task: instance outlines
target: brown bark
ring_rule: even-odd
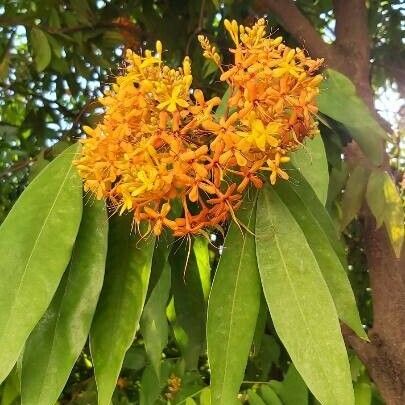
[[[333,46],[335,51],[335,57],[332,64],[340,71],[346,74],[355,83],[358,93],[367,103],[371,110],[374,110],[373,103],[373,92],[370,83],[370,73],[371,69],[370,58],[370,41],[368,33],[368,22],[366,5],[364,0],[333,0],[334,12],[336,20],[336,26],[335,30],[336,40]]]
[[[373,300],[373,326],[369,333],[370,343],[363,341],[345,326],[342,330],[346,341],[353,349],[365,365],[370,376],[378,388],[387,405],[405,405],[405,247],[400,259],[396,259],[384,227],[376,229],[375,220],[367,208],[363,212],[365,246]],[[369,107],[374,116],[377,116],[373,103],[373,92],[370,79],[371,68],[370,59],[370,41],[368,33],[366,0],[333,0],[334,11],[336,20],[336,42],[332,45],[325,44],[307,19],[300,11],[294,1],[257,0],[258,10],[274,13],[283,26],[316,57],[325,57],[329,66],[345,74],[353,81],[359,94]],[[354,143],[355,152],[361,153],[359,147]],[[352,163],[359,164],[362,159]],[[350,160],[350,153],[345,157]],[[387,155],[384,162],[389,160]],[[384,166],[389,170],[388,164]],[[369,161],[364,163],[370,165]]]

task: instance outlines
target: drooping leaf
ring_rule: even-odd
[[[259,269],[264,292],[276,331],[287,350],[297,369],[316,398],[324,405],[336,404],[336,397],[343,404],[353,405],[354,397],[347,354],[341,333],[336,310],[327,286],[319,269],[317,262],[303,233],[294,218],[275,191],[270,187],[266,187],[261,192],[258,199],[256,229],[256,250]]]
[[[162,273],[146,304],[141,318],[140,327],[141,332],[144,339],[146,351],[157,376],[160,377],[161,359],[163,349],[167,343],[168,335],[168,326],[166,314],[166,308],[169,297],[171,282],[171,268],[167,261]],[[152,266],[152,272],[154,270]]]
[[[372,397],[372,391],[371,384],[367,382],[360,382],[355,384],[354,383],[355,404],[356,405],[371,405]]]
[[[131,346],[126,352],[122,367],[128,369],[135,371],[140,371],[146,366],[147,362],[147,358],[146,351],[144,346],[140,344],[136,344]]]
[[[389,174],[381,169],[376,169],[371,172],[368,182],[366,196],[367,203],[376,220],[377,228],[384,223],[388,233],[390,241],[396,257],[400,256],[404,238],[404,225],[405,217],[404,206],[396,186]]]
[[[384,190],[385,176],[383,170],[377,169],[371,172],[367,185],[366,196],[366,200],[369,207],[371,211],[375,218],[377,227],[378,228],[383,224],[384,218],[384,212],[386,208],[385,197],[383,190]]]
[[[156,374],[152,365],[148,365],[144,370],[140,383],[140,405],[154,405],[159,397],[161,390],[158,377]]]
[[[20,382],[18,374],[16,368],[14,368],[2,385],[0,405],[13,405],[13,404],[17,405],[20,401],[19,402],[20,390]]]
[[[263,334],[260,346],[260,350],[254,358],[253,360],[259,372],[257,379],[266,380],[273,365],[279,366],[279,363],[281,351],[279,343],[278,343],[273,335]]]
[[[146,300],[147,302],[156,285],[159,281],[167,263],[173,241],[173,238],[170,232],[164,232],[156,242],[152,262],[152,270],[150,276]]]
[[[262,398],[254,391],[250,389],[247,392],[248,397],[248,401],[250,405],[266,405],[266,404]]]
[[[328,166],[325,150],[321,136],[319,135],[311,139],[306,141],[304,146],[291,154],[291,162],[301,173],[314,190],[319,200],[325,205],[327,200],[329,179]]]
[[[201,391],[199,399],[200,405],[212,405],[211,402],[211,394],[210,389],[208,386]]]
[[[193,254],[194,254],[198,270],[205,301],[208,301],[209,292],[211,287],[211,281],[210,277],[211,273],[210,259],[209,257],[208,240],[203,237],[199,236],[195,238],[193,244]]]
[[[265,334],[266,322],[268,318],[268,311],[267,304],[265,298],[263,294],[261,294],[260,304],[259,311],[255,328],[255,331],[252,343],[252,356],[255,357],[260,354],[261,345]]]
[[[131,233],[131,220],[130,215],[113,217],[110,224],[109,241],[105,279],[90,332],[90,347],[94,365],[98,394],[98,405],[109,405],[124,358],[125,354],[134,339],[145,300],[149,279],[155,239],[150,236],[146,238],[138,234],[134,237]]]
[[[327,69],[327,79],[322,84],[318,102],[319,110],[333,119],[341,123],[345,126],[356,141],[364,153],[373,163],[377,165],[381,164],[383,155],[383,144],[382,140],[386,138],[386,134],[363,101],[356,93],[355,85],[346,76],[341,73],[331,69]]]
[[[176,323],[182,332],[180,334],[175,331],[175,335],[184,359],[186,363],[186,368],[190,370],[197,368],[199,356],[205,341],[206,305],[203,283],[204,281],[201,277],[205,270],[200,271],[199,266],[205,264],[197,260],[194,250],[194,246],[190,246],[183,241],[177,241],[174,245],[169,259],[172,271],[172,290],[174,302],[174,308],[176,316]]]
[[[357,216],[362,206],[365,195],[369,173],[368,169],[362,166],[356,166],[351,172],[348,180],[346,186],[345,192],[343,198],[342,204],[342,208],[343,214],[341,222],[341,229],[345,229],[348,224]]]
[[[386,207],[384,211],[384,222],[394,251],[397,258],[401,257],[400,256],[404,239],[404,225],[405,219],[404,206],[398,191],[392,178],[385,172],[384,192]]]
[[[86,341],[103,281],[106,255],[107,251],[107,237],[108,223],[104,203],[100,202],[84,205],[83,215],[79,231],[72,254],[71,260],[54,297],[47,311],[30,336],[24,350],[22,366],[21,393],[22,404],[51,405],[55,404],[69,376],[70,372]]]
[[[362,326],[356,303],[352,289],[344,267],[346,263],[341,261],[336,251],[343,249],[338,247],[341,243],[334,234],[329,232],[333,227],[331,220],[326,210],[308,185],[300,178],[300,182],[295,186],[287,182],[280,182],[275,189],[285,205],[293,216],[305,238],[315,258],[329,289],[335,304],[340,319],[350,327],[361,337],[367,339],[367,336]]]
[[[230,87],[228,87],[223,96],[220,104],[215,112],[215,117],[218,121],[221,117],[223,117],[226,112],[228,108],[228,101],[232,93],[232,88]]]
[[[291,364],[284,379],[280,390],[279,395],[284,405],[294,405],[298,404],[303,405],[308,405],[308,390],[303,380],[297,371],[293,364]]]
[[[46,34],[40,29],[34,26],[31,31],[30,36],[30,40],[33,51],[36,70],[39,72],[41,72],[48,66],[51,61],[51,48],[48,41]]]
[[[236,403],[237,394],[242,381],[255,329],[260,303],[260,285],[256,259],[254,237],[250,232],[240,230],[236,224],[232,222],[225,240],[224,249],[215,276],[209,299],[207,326],[207,339],[208,357],[211,373],[211,400],[214,405],[230,405]],[[239,220],[252,231],[254,227],[256,198],[248,195],[238,213]]]
[[[188,370],[184,374],[180,374],[181,378],[181,385],[180,389],[176,394],[172,401],[174,405],[180,405],[186,403],[187,399],[191,398],[195,398],[201,391],[205,385],[203,382],[199,371],[195,370]],[[178,372],[175,371],[174,374],[178,376]]]
[[[283,405],[283,404],[280,399],[276,393],[270,386],[263,384],[260,388],[260,392],[261,396],[267,405]]]
[[[81,219],[82,211],[82,189],[81,180],[72,164],[78,145],[73,145],[51,163],[36,177],[19,198],[0,228],[0,292],[0,381],[4,380],[16,361],[26,340],[50,303],[69,260]]]

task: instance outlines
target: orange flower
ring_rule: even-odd
[[[81,140],[83,146],[80,158],[75,163],[84,183],[85,191],[93,193],[98,199],[106,199],[113,210],[119,213],[132,212],[135,222],[148,221],[150,231],[159,236],[165,228],[170,229],[175,236],[206,235],[206,228],[220,228],[223,221],[236,218],[235,213],[241,203],[244,193],[249,186],[259,188],[264,185],[264,173],[269,172],[271,185],[278,179],[288,179],[288,174],[280,166],[289,160],[288,153],[301,146],[306,137],[312,137],[318,132],[314,115],[317,111],[315,100],[322,77],[316,73],[323,60],[312,60],[299,49],[292,49],[283,44],[280,37],[274,39],[267,37],[264,20],[260,19],[253,27],[238,26],[236,21],[224,21],[235,46],[231,51],[234,56],[234,64],[226,67],[220,65],[220,55],[204,36],[198,36],[205,56],[213,60],[221,70],[221,80],[226,81],[232,89],[226,114],[218,120],[214,115],[215,109],[220,103],[220,97],[206,99],[200,89],[191,89],[192,78],[190,58],[186,57],[181,68],[173,69],[162,62],[162,44],[158,40],[155,52],[147,50],[143,55],[127,50],[125,71],[100,100],[105,109],[103,120],[94,128],[83,127],[87,137]],[[174,200],[181,201],[182,211],[176,218],[173,213]]]

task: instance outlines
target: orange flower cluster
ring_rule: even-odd
[[[215,113],[221,101],[218,97],[206,100],[201,90],[190,88],[192,81],[190,59],[186,57],[181,68],[171,69],[162,62],[162,44],[157,41],[155,54],[147,50],[142,56],[128,50],[126,57],[127,63],[124,75],[120,76],[101,100],[105,108],[104,120],[94,128],[84,127],[88,138],[82,140],[83,145],[81,157],[75,162],[84,182],[85,190],[94,193],[98,199],[105,198],[118,212],[132,211],[136,225],[146,220],[154,234],[159,235],[164,227],[170,228],[175,236],[203,234],[207,228],[219,228],[226,219],[235,218],[234,212],[241,203],[243,194],[250,184],[259,189],[263,184],[263,174],[269,173],[272,185],[278,177],[288,180],[288,175],[280,166],[289,160],[288,153],[300,146],[305,138],[314,136],[317,132],[315,99],[322,76],[316,73],[323,61],[309,59],[302,50],[289,48],[282,43],[281,37],[274,39],[267,37],[264,20],[260,19],[252,28],[240,26],[234,21],[224,23],[235,45],[230,51],[234,56],[234,64],[228,67],[221,66],[219,54],[205,37],[199,37],[205,56],[213,60],[222,71],[221,79],[229,84],[231,93],[224,112],[219,119]],[[176,200],[182,204],[181,215],[173,215],[173,204]]]

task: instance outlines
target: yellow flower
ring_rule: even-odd
[[[277,147],[280,142],[277,138],[279,134],[280,124],[276,122],[271,122],[266,125],[262,120],[255,118],[249,124],[250,128],[249,132],[245,132],[239,131],[238,133],[242,138],[238,144],[238,145],[243,151],[247,151],[253,146],[255,146],[262,151],[265,151],[267,146],[273,147]]]
[[[186,108],[189,106],[188,102],[181,97],[180,96],[181,90],[182,92],[182,87],[179,85],[174,87],[170,96],[169,95],[169,99],[159,104],[158,107],[161,110],[165,109],[170,112],[173,112],[177,110],[177,105]]]

